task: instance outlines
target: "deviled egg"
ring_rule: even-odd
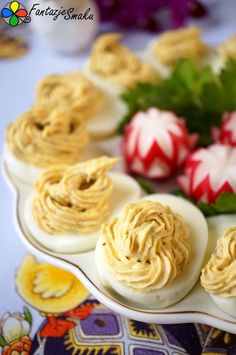
[[[124,204],[128,203],[140,197],[141,191],[137,182],[132,178],[124,174],[112,172],[108,174],[108,171],[117,163],[117,158],[100,157],[83,163],[79,163],[71,167],[60,165],[54,166],[44,172],[35,185],[35,190],[26,202],[24,214],[27,227],[34,238],[41,244],[48,249],[61,253],[72,253],[85,251],[94,247],[98,237],[101,224],[109,218],[119,213]]]
[[[210,296],[214,302],[220,309],[234,317],[236,317],[236,227],[232,227],[227,229],[223,235],[217,241],[216,248],[210,259],[206,265],[202,270],[201,279],[201,283],[205,290]]]
[[[119,122],[126,112],[126,106],[118,97],[113,94],[112,89],[102,85],[97,85],[96,80],[87,78],[79,72],[71,72],[66,74],[56,75],[49,75],[45,77],[39,82],[36,92],[35,105],[45,107],[48,109],[53,109],[54,107],[63,106],[72,111],[75,112],[78,117],[85,120],[86,126],[89,133],[92,138],[99,139],[110,137],[114,134]]]
[[[208,241],[208,230],[206,221],[199,209],[184,199],[166,194],[149,195],[144,201],[143,199],[125,206],[120,216],[112,219],[102,225],[101,234],[96,247],[96,265],[101,280],[105,287],[116,291],[119,295],[133,303],[155,306],[155,308],[165,308],[181,300],[192,288],[199,277]]]
[[[85,75],[93,81],[99,87],[105,87],[115,95],[120,94],[123,90],[131,87],[140,82],[157,82],[159,79],[159,75],[151,65],[141,61],[133,52],[119,42],[121,38],[121,33],[109,33],[99,37],[95,42],[92,48],[90,56],[88,60],[85,64],[84,71]]]
[[[176,64],[179,60],[184,58],[188,58],[192,60],[198,64],[204,63],[209,56],[211,56],[211,52],[208,46],[202,41],[201,36],[201,32],[200,28],[196,27],[191,27],[187,28],[182,28],[175,30],[168,31],[161,35],[156,39],[150,43],[147,49],[144,53],[144,56],[149,63],[158,70],[161,76],[165,77],[169,76],[169,75]]]
[[[229,58],[236,59],[236,34],[235,34],[231,36],[224,42],[219,46],[218,51],[222,61],[222,65],[226,63]]]
[[[38,107],[30,110],[24,113],[6,128],[6,140],[4,150],[4,158],[11,173],[22,181],[28,184],[33,184],[45,168],[49,167],[55,164],[71,164],[100,156],[102,152],[94,143],[89,143],[90,139],[86,129],[85,121],[79,119],[73,111],[69,111],[64,108],[60,108],[50,111]]]

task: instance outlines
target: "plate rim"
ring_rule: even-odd
[[[71,261],[66,260],[59,256],[51,254],[50,251],[41,250],[40,247],[33,244],[23,230],[22,223],[19,214],[19,209],[20,193],[17,185],[9,172],[6,162],[3,159],[2,169],[4,178],[14,194],[14,211],[13,215],[15,227],[18,235],[26,248],[36,256],[38,256],[47,260],[58,267],[64,268],[72,273],[82,281],[91,293],[103,304],[114,311],[128,317],[147,322],[146,316],[150,317],[150,322],[159,323],[159,321],[153,319],[156,317],[168,316],[169,320],[166,321],[161,318],[160,323],[165,324],[170,324],[174,322],[180,323],[199,322],[204,323],[214,327],[218,327],[224,330],[236,334],[236,321],[227,320],[220,317],[204,311],[191,310],[183,311],[156,311],[139,309],[134,306],[127,305],[118,300],[113,299],[110,295],[106,295],[103,290],[99,289],[80,267]],[[175,320],[175,316],[180,316],[180,319]],[[189,320],[189,316],[191,316],[191,320]],[[235,330],[231,329],[235,326]]]

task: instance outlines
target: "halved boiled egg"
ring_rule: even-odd
[[[96,86],[100,88],[103,95],[103,101],[100,107],[86,122],[86,126],[89,133],[92,138],[97,139],[103,139],[108,138],[114,136],[119,123],[127,112],[127,108],[123,101],[118,97],[112,93],[112,88],[108,88],[102,83]],[[94,83],[96,81],[92,79]]]
[[[236,297],[225,298],[215,294],[209,294],[215,304],[223,311],[233,317],[236,318]]]
[[[95,254],[98,273],[104,286],[116,292],[124,298],[133,303],[152,306],[158,309],[167,307],[181,300],[192,288],[198,279],[207,247],[208,241],[208,229],[206,221],[199,209],[189,202],[179,197],[167,194],[153,194],[131,204],[125,206],[120,217],[111,219],[102,226],[100,238],[97,243]]]
[[[21,181],[29,185],[33,185],[34,183],[42,173],[46,169],[39,167],[35,166],[17,158],[9,149],[5,143],[4,148],[4,159],[6,163],[10,173],[12,173],[14,177],[18,178]],[[98,157],[104,154],[104,152],[97,142],[90,142],[81,153],[79,161],[85,161],[94,158]]]
[[[107,80],[100,76],[90,70],[90,61],[88,58],[85,62],[82,73],[83,73],[84,76],[89,80],[97,87],[113,96],[113,97],[117,98],[121,94],[124,89],[122,86],[118,86],[113,84],[108,80]]]
[[[200,65],[212,64],[213,68],[216,66],[215,61],[216,53],[215,49],[205,44],[202,39],[200,27],[191,26],[193,27],[182,28],[175,30],[168,31],[149,43],[146,49],[143,53],[144,56],[149,63],[158,70],[162,77],[168,77],[180,59],[189,59]]]
[[[35,221],[33,213],[33,193],[26,202],[24,214],[27,227],[34,238],[42,245],[48,249],[60,253],[73,253],[82,252],[94,248],[100,233],[99,229],[91,233],[84,233],[74,232],[59,234],[49,234],[39,227]],[[109,216],[105,218],[105,221],[119,214],[124,204],[131,202],[140,197],[141,191],[139,184],[132,178],[122,173],[112,172],[107,174],[110,178],[113,185],[113,189],[109,201]]]
[[[213,217],[209,219],[210,231],[217,233],[223,226],[228,225],[227,229],[225,229],[220,238],[217,240],[215,250],[211,255],[208,262],[202,270],[201,281],[202,286],[212,299],[213,301],[219,308],[233,317],[236,317],[236,230],[235,215],[226,216],[222,215],[222,216]],[[220,229],[218,225],[222,221]]]
[[[174,66],[168,66],[162,63],[159,59],[155,57],[154,52],[155,45],[158,43],[158,40],[154,40],[156,41],[151,41],[145,50],[141,53],[142,60],[148,63],[153,66],[160,75],[160,77],[165,78],[163,79],[168,78],[171,74],[174,68]],[[206,53],[200,62],[200,65],[210,65],[215,73],[219,72],[220,68],[221,68],[221,64],[217,55],[216,56],[216,51],[214,47],[212,47],[208,46]]]
[[[100,36],[93,44],[90,55],[84,66],[83,72],[87,77],[99,87],[105,88],[115,95],[119,95],[121,91],[136,85],[137,83],[144,82],[159,82],[159,75],[149,63],[142,62],[141,58],[120,42],[122,35],[119,33],[107,33]]]
[[[157,41],[158,40],[154,40],[150,42],[147,47],[140,55],[143,61],[151,65],[159,74],[161,78],[167,78],[170,76],[172,69],[169,67],[161,63],[161,61],[157,59],[154,55],[154,48]]]
[[[13,122],[8,125],[6,129],[5,158],[10,171],[18,178],[23,181],[30,184],[34,182],[43,169],[59,164],[71,165],[75,163],[97,157],[103,153],[99,146],[90,140],[86,127],[86,119],[81,117],[82,108],[75,106],[75,102],[79,101],[79,95],[78,91],[75,100],[70,101],[74,103],[73,110],[68,106],[55,106],[57,105],[56,96],[57,92],[61,93],[63,88],[65,92],[63,96],[65,105],[69,99],[66,89],[62,84],[64,78],[52,76],[51,80],[56,79],[59,87],[57,91],[52,84],[46,84],[49,78],[45,78],[41,83],[38,90],[40,98],[39,103],[45,106],[40,106],[34,107],[23,113]],[[49,90],[51,94],[50,108],[45,108],[48,98]],[[76,90],[71,85],[72,78],[70,74],[69,86],[71,92]],[[86,114],[93,114],[94,110],[91,107],[87,108]],[[94,96],[88,98],[93,102]],[[100,96],[94,88],[95,93]],[[53,96],[52,91],[56,91]],[[81,107],[83,103],[79,102]],[[86,79],[83,80],[88,84]]]

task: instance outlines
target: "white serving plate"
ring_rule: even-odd
[[[26,199],[32,191],[32,188],[24,184],[13,177],[9,173],[6,163],[3,163],[3,172],[7,182],[14,193],[14,221],[17,232],[20,238],[29,251],[37,257],[60,268],[64,269],[73,273],[98,300],[112,310],[129,318],[145,322],[149,322],[162,324],[183,323],[195,322],[207,324],[224,330],[236,334],[236,319],[225,313],[218,308],[216,306],[208,295],[203,289],[198,281],[189,294],[176,304],[162,310],[157,310],[153,307],[146,306],[142,307],[137,306],[123,299],[115,293],[104,288],[99,279],[96,269],[95,262],[94,251],[75,254],[60,254],[49,251],[34,240],[28,231],[25,224],[23,216],[24,207]],[[210,242],[208,246],[208,251],[206,257],[207,261],[211,252],[215,247],[216,240],[226,228],[236,224],[236,215],[222,215],[217,217],[212,217],[208,219],[209,235]]]

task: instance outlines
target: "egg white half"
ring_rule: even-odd
[[[9,149],[5,143],[4,150],[4,159],[7,164],[10,173],[18,179],[23,182],[29,185],[33,185],[34,183],[39,177],[45,169],[34,166],[24,161],[17,158]],[[79,161],[80,162],[96,158],[104,154],[103,150],[95,143],[89,143],[81,153]]]
[[[173,70],[172,68],[167,66],[163,64],[155,57],[154,52],[154,45],[156,44],[157,40],[155,39],[149,43],[146,49],[142,52],[141,56],[143,60],[151,65],[155,68],[162,78],[168,78]],[[221,60],[220,59],[217,53],[216,48],[212,46],[208,46],[208,48],[207,52],[204,56],[201,61],[201,65],[210,65],[212,68],[214,72],[219,72],[219,71],[222,66]]]
[[[119,123],[127,112],[127,108],[125,104],[118,97],[103,90],[105,101],[100,110],[92,117],[88,119],[86,123],[88,132],[92,138],[97,139],[102,139],[111,137],[115,135],[117,127]]]
[[[206,265],[212,253],[216,247],[217,239],[223,235],[226,230],[236,225],[236,214],[224,214],[211,217],[208,217],[207,219],[209,231],[209,239],[207,257],[205,258],[204,265]],[[216,305],[223,311],[231,316],[236,318],[236,297],[223,297],[219,295],[210,293],[205,290],[211,298]]]
[[[92,138],[97,139],[101,139],[108,138],[114,135],[117,127],[119,123],[126,113],[127,112],[127,108],[125,104],[119,97],[123,89],[112,84],[108,81],[91,72],[89,69],[88,61],[87,61],[84,68],[82,74],[89,80],[99,89],[100,89],[104,96],[104,102],[100,110],[90,118],[87,121],[87,128],[89,133]]]
[[[231,297],[227,298],[214,294],[209,294],[215,304],[223,311],[233,317],[236,318],[236,297]]]
[[[36,223],[33,216],[32,210],[33,194],[27,199],[25,206],[24,216],[27,227],[32,236],[42,245],[48,249],[60,253],[74,253],[86,251],[95,247],[98,238],[100,233],[100,229],[94,232],[86,235],[70,232],[72,233],[53,235],[49,234],[42,230]],[[121,173],[112,172],[108,174],[113,182],[113,191],[109,202],[110,208],[110,214],[106,220],[118,215],[126,203],[130,203],[137,199],[141,196],[141,190],[139,184],[131,177]]]
[[[97,270],[101,280],[105,287],[115,290],[120,295],[124,298],[133,303],[144,305],[154,306],[158,309],[165,308],[181,300],[192,288],[198,279],[201,269],[208,243],[208,229],[206,221],[199,209],[189,202],[179,197],[167,194],[154,194],[146,196],[145,200],[153,201],[157,201],[165,205],[169,205],[172,210],[182,215],[190,231],[189,242],[191,249],[191,253],[190,258],[183,272],[173,282],[173,283],[160,289],[149,292],[141,292],[125,285],[113,276],[111,270],[106,262],[106,258],[104,254],[104,248],[102,245],[102,238],[100,237],[97,243],[95,254]]]
[[[139,55],[143,61],[151,65],[157,72],[160,76],[162,78],[166,78],[170,76],[172,70],[168,66],[164,65],[154,56],[153,51],[154,45],[156,42],[156,40],[152,40],[148,45],[147,48],[142,51]]]
[[[109,80],[107,80],[96,74],[90,70],[90,59],[86,60],[82,71],[83,75],[89,79],[92,83],[103,91],[108,92],[112,95],[116,97],[120,95],[122,93],[123,89],[122,87],[112,84]]]

